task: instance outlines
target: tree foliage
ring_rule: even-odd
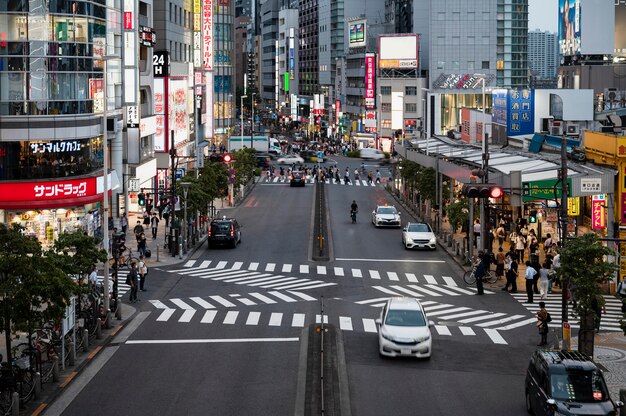
[[[256,150],[249,148],[244,148],[233,152],[232,151],[233,161],[232,166],[235,170],[235,186],[244,185],[254,178],[254,171],[257,165]]]
[[[54,243],[48,254],[65,273],[83,278],[87,276],[91,271],[93,264],[107,260],[107,254],[106,250],[99,248],[100,241],[98,238],[86,235],[81,232],[74,232],[72,233],[62,233]]]
[[[400,175],[406,182],[408,186],[418,191],[423,199],[436,202],[436,187],[437,183],[436,174],[436,170],[430,167],[426,168],[412,161],[404,159],[399,163]],[[439,185],[443,196],[449,194],[449,185]]]
[[[468,224],[469,220],[469,202],[467,198],[462,197],[453,201],[445,207],[446,212],[451,228],[452,232],[455,232],[458,228]]]
[[[209,162],[207,160],[197,179],[194,172],[189,173],[178,182],[187,182],[191,183],[187,195],[187,207],[190,212],[197,212],[205,213],[209,205],[217,198],[221,198],[227,196],[228,178],[228,170],[226,164],[219,162]],[[176,187],[178,196],[184,199],[184,192],[181,185]]]

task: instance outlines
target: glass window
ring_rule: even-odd
[[[381,86],[380,89],[380,93],[383,95],[391,95],[391,86]]]
[[[405,103],[405,112],[409,113],[413,113],[417,112],[417,104],[415,103]]]
[[[406,86],[405,89],[405,95],[409,96],[413,96],[417,95],[417,87],[415,86]]]
[[[386,317],[385,321],[385,325],[398,326],[425,326],[426,324],[424,316],[421,311],[413,310],[394,309],[390,309]]]
[[[608,399],[608,394],[606,386],[602,377],[598,371],[590,371],[570,370],[566,372],[552,374],[550,378],[552,397],[557,400],[569,400],[577,402],[593,402],[604,401]]]
[[[391,110],[391,104],[389,103],[381,103],[381,112],[390,112]]]
[[[482,61],[482,69],[490,69],[490,65],[489,61]]]

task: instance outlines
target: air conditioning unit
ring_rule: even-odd
[[[552,120],[550,123],[550,127],[549,129],[550,135],[555,136],[561,136],[563,133],[563,122],[561,121],[556,121]]]
[[[614,102],[621,101],[622,97],[622,92],[618,90],[615,88],[609,88],[605,89],[604,94],[605,101],[612,102]]]
[[[580,129],[578,124],[568,124],[566,128],[566,133],[564,133],[568,136],[579,136],[580,134]]]

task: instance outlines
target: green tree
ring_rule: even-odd
[[[179,181],[191,183],[187,195],[187,206],[188,212],[196,213],[194,212],[206,213],[208,206],[212,204],[215,199],[227,196],[228,180],[228,169],[225,163],[219,162],[209,162],[207,159],[204,167],[201,171],[198,178],[195,177],[195,172],[191,172]],[[184,199],[184,193],[181,185],[176,187],[179,198]]]
[[[22,227],[15,225],[10,227],[0,224],[0,323],[5,332],[7,351],[7,361],[11,364],[11,334],[14,330],[18,330],[31,332],[34,325],[51,320],[58,320],[63,317],[71,296],[78,292],[78,287],[68,274],[59,267],[60,262],[54,254],[46,255],[39,242],[24,235]]]
[[[52,247],[47,254],[65,273],[81,278],[85,278],[91,271],[94,264],[108,260],[106,250],[99,248],[100,241],[98,238],[86,235],[81,232],[74,232],[72,233],[62,233],[54,243]]]
[[[579,351],[592,355],[593,351],[593,334],[595,313],[592,306],[594,299],[599,303],[598,307],[603,308],[602,285],[608,282],[617,270],[617,264],[606,262],[607,256],[615,256],[614,252],[603,244],[595,233],[588,233],[574,239],[568,240],[561,251],[561,267],[556,272],[566,288],[569,282],[576,302],[575,311],[581,317],[579,336]]]
[[[232,151],[233,161],[232,166],[235,170],[235,186],[244,185],[254,178],[254,171],[257,165],[256,150],[249,148],[243,148],[243,149]]]
[[[450,203],[445,208],[451,228],[451,232],[455,232],[458,228],[468,224],[469,218],[469,202],[467,198],[462,197],[462,198],[457,199]]]

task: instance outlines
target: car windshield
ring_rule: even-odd
[[[431,231],[428,225],[426,224],[410,224],[407,228],[408,233],[409,232],[429,232]]]
[[[385,322],[386,325],[397,326],[405,326],[409,327],[420,326],[425,326],[425,318],[422,312],[418,310],[390,309],[388,313]]]
[[[604,401],[608,400],[608,395],[606,386],[603,378],[598,370],[587,371],[577,370],[569,370],[565,372],[555,373],[551,375],[551,382],[552,398],[556,400],[569,400],[579,402],[591,402]]]
[[[380,214],[396,214],[397,210],[393,207],[380,207],[382,208],[378,208],[377,213]]]

